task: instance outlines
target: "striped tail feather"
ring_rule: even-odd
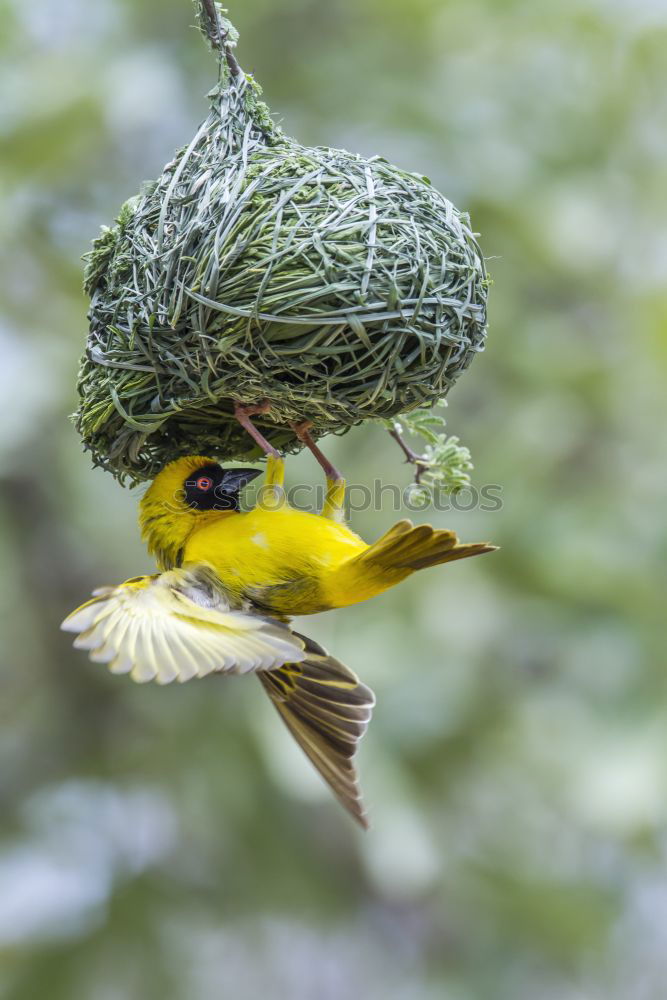
[[[331,606],[341,606],[351,603],[349,595],[354,595],[354,601],[365,600],[400,582],[414,571],[493,551],[497,548],[489,543],[462,544],[454,531],[435,529],[430,525],[413,526],[412,522],[406,519],[398,522],[377,541],[361,553],[340,566],[331,582],[332,595]]]
[[[299,636],[305,643],[306,657],[303,661],[258,674],[258,678],[290,732],[342,805],[363,828],[368,828],[355,763],[357,746],[367,728],[375,701],[373,692],[357,679],[356,675],[317,644],[304,636]]]
[[[392,570],[416,570],[492,551],[498,548],[488,543],[461,543],[455,531],[434,528],[430,525],[413,526],[409,520],[405,519],[398,522],[376,542],[352,561],[358,565],[367,564]]]

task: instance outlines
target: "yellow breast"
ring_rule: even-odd
[[[363,540],[344,525],[319,516],[284,507],[271,511],[260,509],[208,521],[191,533],[185,546],[184,561],[206,561],[212,565],[225,585],[238,592],[284,583],[302,578],[317,583],[346,561],[368,548]]]

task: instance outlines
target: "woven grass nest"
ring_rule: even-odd
[[[203,3],[200,21],[220,53],[220,78],[210,95],[211,110],[190,143],[178,152],[159,177],[123,206],[114,228],[104,229],[88,257],[84,287],[90,296],[90,330],[79,378],[80,406],[74,421],[95,463],[132,482],[151,477],[168,461],[185,453],[215,454],[222,460],[255,458],[258,449],[233,417],[234,402],[270,401],[271,410],[256,421],[277,448],[288,451],[302,447],[288,423],[309,418],[314,436],[343,431],[368,418],[389,418],[441,399],[485,342],[487,281],[483,257],[466,218],[423,177],[408,173],[378,157],[366,158],[339,149],[305,147],[284,134],[272,120],[255,81],[239,69],[234,56],[235,31],[212,3]]]

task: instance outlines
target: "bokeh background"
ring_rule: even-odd
[[[379,703],[360,757],[372,832],[358,832],[303,761],[255,682],[212,679],[176,688],[137,687],[75,654],[57,623],[92,587],[151,569],[135,528],[136,496],[90,466],[67,419],[86,327],[79,255],[144,178],[153,177],[203,117],[215,67],[195,29],[188,0],[0,0],[0,541],[3,651],[0,679],[0,995],[8,1000],[257,1000],[664,1000],[667,978],[667,724],[664,403],[667,386],[667,1],[659,0],[255,0],[233,3],[243,67],[257,72],[275,115],[305,143],[339,145],[422,171],[473,218],[493,274],[490,343],[450,396],[449,426],[473,451],[476,485],[501,484],[503,508],[419,515],[503,546],[498,554],[420,575],[371,604],[309,621],[309,630],[375,687]],[[385,431],[369,426],[330,442],[331,453],[352,479],[408,482],[409,473]],[[368,537],[378,536],[397,516],[382,509],[355,514],[353,525]],[[319,474],[307,456],[290,461],[291,482]]]

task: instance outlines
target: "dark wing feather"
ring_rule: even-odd
[[[288,729],[341,803],[365,829],[368,825],[362,803],[354,760],[358,743],[366,731],[375,701],[373,692],[358,680],[355,674],[310,639],[299,636],[305,642],[306,659],[257,675]]]

